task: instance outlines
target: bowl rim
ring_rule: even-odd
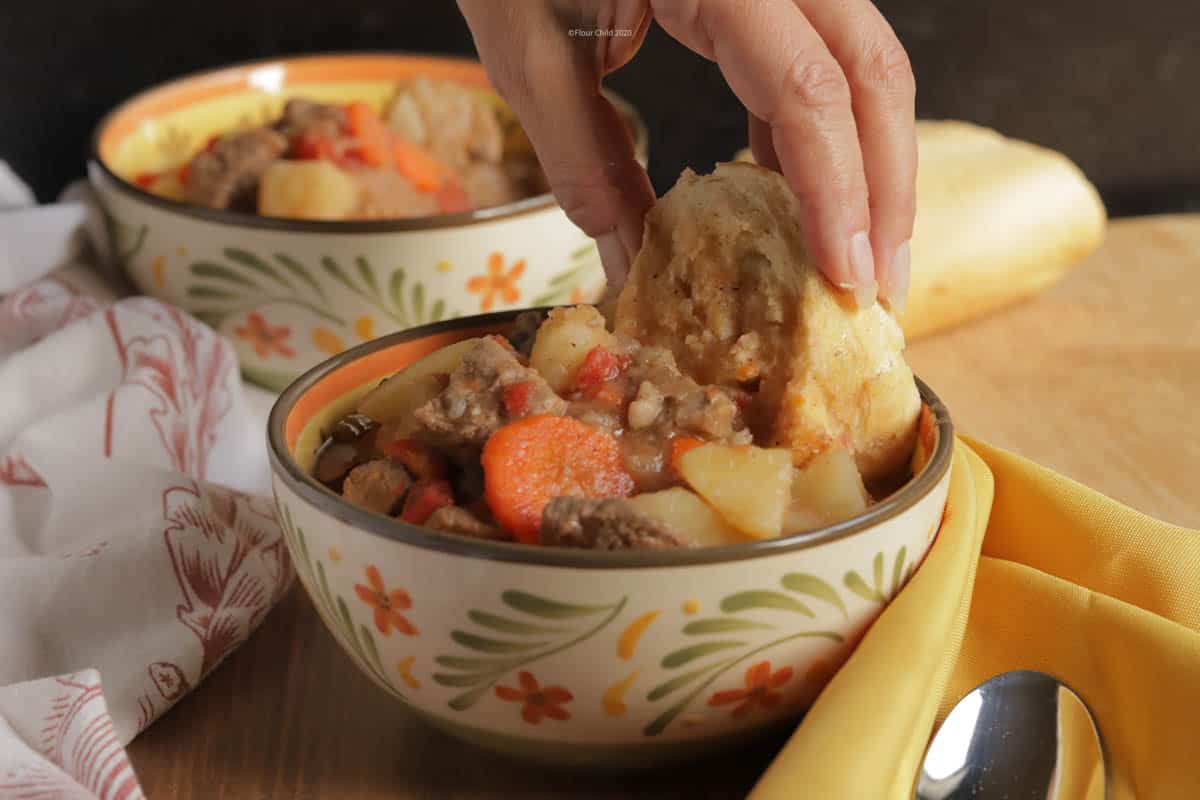
[[[483,66],[476,58],[451,54],[387,50],[354,50],[305,53],[237,62],[216,67],[191,71],[152,85],[124,99],[105,113],[93,128],[88,147],[88,161],[117,190],[140,202],[147,203],[168,212],[227,226],[284,231],[331,234],[385,233],[460,227],[495,221],[558,208],[555,196],[549,192],[500,205],[451,214],[371,220],[312,220],[262,216],[247,212],[207,208],[159,196],[120,176],[100,155],[100,143],[104,133],[113,120],[129,107],[153,95],[167,92],[189,82],[271,66],[330,59],[342,61],[376,58],[427,59]],[[644,120],[633,105],[610,89],[602,88],[602,92],[629,121],[636,157],[645,160],[648,151],[649,135]]]
[[[937,487],[951,466],[955,431],[947,408],[926,384],[916,377],[920,396],[933,413],[937,438],[933,454],[919,475],[862,514],[839,523],[802,534],[728,545],[657,551],[603,551],[551,548],[517,543],[485,541],[426,529],[354,506],[304,472],[286,445],[285,424],[297,401],[321,379],[357,359],[392,346],[437,334],[510,322],[526,308],[441,321],[390,334],[356,346],[308,370],[282,392],[271,409],[267,429],[268,449],[273,475],[282,481],[293,493],[318,510],[367,533],[418,548],[483,560],[568,568],[613,569],[677,567],[738,561],[813,548],[866,530],[902,514],[929,495]]]

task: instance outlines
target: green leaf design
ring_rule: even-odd
[[[335,597],[339,618],[344,635],[358,657],[359,662],[369,671],[374,672],[374,666],[368,659],[362,645],[355,634],[353,623],[349,610],[343,598],[339,595]],[[384,684],[389,683],[385,679]]]
[[[322,562],[318,560],[316,564],[317,573],[319,586],[327,609],[330,615],[333,616],[334,606],[332,595],[329,589],[324,568]]]
[[[496,671],[491,672],[454,674],[438,673],[433,675],[433,680],[440,685],[448,687],[459,688],[472,687],[490,681],[494,682],[500,672]]]
[[[359,256],[356,260],[358,271],[368,289],[375,298],[381,299],[381,294],[378,282],[372,268],[364,257]]]
[[[385,672],[376,646],[374,638],[369,629],[364,625],[360,625],[359,634],[365,649],[375,667],[381,673]]]
[[[285,515],[287,527],[291,528],[294,532],[295,537],[298,544],[298,548],[306,565],[311,573],[311,561],[307,545],[306,537],[301,529],[295,527],[290,512],[289,508],[285,505]]]
[[[488,691],[495,682],[481,685],[480,687],[457,696],[449,701],[449,707],[457,711],[462,711],[471,707],[482,695]]]
[[[439,298],[439,299],[435,301],[431,309],[429,321],[432,322],[440,321],[445,315],[446,305],[444,300]]]
[[[593,263],[585,263],[571,268],[551,278],[548,283],[549,290],[535,298],[529,303],[533,306],[553,305],[568,298],[573,290],[581,285],[583,272],[594,267]]]
[[[391,301],[397,316],[397,321],[406,326],[408,322],[403,291],[406,278],[406,273],[403,267],[397,267],[393,272],[389,281],[389,292]]]
[[[860,597],[870,602],[883,602],[883,597],[871,588],[856,571],[851,570],[847,572],[844,578],[844,585],[851,591]]]
[[[786,589],[793,592],[806,595],[823,601],[838,608],[845,618],[848,614],[847,610],[838,593],[829,583],[814,575],[806,573],[787,573],[781,579],[781,585]]]
[[[296,277],[303,281],[319,296],[328,303],[328,297],[321,286],[315,279],[310,271],[305,267],[287,255],[282,253],[276,253],[274,256],[275,260],[288,270]]]
[[[229,260],[242,265],[272,279],[289,290],[293,289],[292,285],[281,273],[268,263],[252,253],[245,250],[230,247],[223,250],[224,254]]]
[[[470,620],[483,627],[496,631],[518,635],[539,635],[567,633],[566,629],[533,624],[476,610],[470,610],[467,615]]]
[[[551,279],[548,285],[561,288],[565,284],[574,279],[581,268],[576,268],[560,274]]]
[[[815,616],[813,611],[802,603],[789,596],[779,592],[763,590],[750,590],[727,596],[720,603],[721,611],[728,613],[735,613],[750,609],[773,609],[784,610],[802,614],[811,617]]]
[[[687,635],[704,635],[718,633],[726,633],[747,630],[768,630],[775,629],[774,625],[734,617],[697,620],[687,624],[683,629],[683,633]]]
[[[418,282],[413,285],[411,292],[412,296],[412,304],[415,320],[419,322],[423,322],[425,312],[424,308],[425,300],[424,287],[422,283]]]
[[[708,655],[726,650],[744,647],[747,643],[743,641],[728,640],[713,642],[706,642],[678,649],[668,654],[662,659],[661,664],[664,668],[676,668]]]
[[[194,285],[188,287],[187,292],[188,296],[197,299],[230,300],[235,300],[240,296],[235,292],[230,290],[204,285]]]
[[[892,577],[892,594],[897,593],[903,584],[904,577],[904,569],[907,552],[906,546],[902,546],[897,553],[893,566]]]
[[[598,251],[594,241],[589,241],[572,251],[569,256],[571,260],[578,260],[585,257],[592,256],[598,257]]]
[[[472,634],[468,632],[456,629],[450,634],[453,640],[464,647],[481,652],[494,653],[500,654],[526,652],[543,647],[550,643],[544,641],[534,642],[516,642],[493,639]]]
[[[469,708],[492,686],[513,670],[568,649],[590,638],[613,622],[626,606],[627,597],[610,605],[584,605],[563,603],[521,591],[510,590],[501,593],[501,600],[511,609],[537,618],[569,623],[552,626],[473,609],[466,614],[473,623],[492,631],[518,637],[542,637],[536,641],[494,638],[456,629],[451,632],[451,639],[459,645],[475,651],[496,656],[479,658],[442,655],[435,657],[435,662],[446,669],[461,671],[466,674],[436,673],[433,680],[447,686],[479,686],[453,698],[449,703],[450,708],[460,711]],[[569,621],[602,615],[598,622],[586,622],[583,630],[570,628]]]
[[[679,675],[653,688],[647,695],[647,701],[658,701],[702,676],[729,663],[729,661],[713,663]]]
[[[884,566],[884,558],[882,550],[875,555],[873,562],[873,568],[874,590],[880,597],[884,596],[883,576]]]
[[[191,273],[197,277],[221,280],[256,290],[261,292],[262,288],[258,283],[225,265],[210,262],[200,261],[191,264]]]
[[[501,594],[501,602],[513,609],[534,616],[546,619],[565,619],[583,617],[610,610],[613,606],[597,605],[579,605],[562,603],[518,590],[507,590]]]
[[[360,296],[365,296],[362,292],[350,279],[334,259],[328,256],[324,256],[321,260],[322,266],[328,274],[348,289],[356,294]]]
[[[438,656],[434,659],[437,664],[448,668],[466,671],[484,671],[500,669],[502,667],[506,670],[512,666],[519,665],[523,660],[523,656],[508,660],[483,658],[475,658],[452,656]]]

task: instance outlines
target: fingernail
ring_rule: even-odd
[[[623,284],[628,273],[630,265],[629,255],[615,230],[595,237],[597,247],[607,279],[610,291],[619,289]]]
[[[910,242],[906,241],[898,247],[888,271],[884,287],[884,298],[891,310],[898,315],[903,313],[906,303],[909,282],[911,261]]]
[[[868,235],[864,232],[858,232],[851,237],[849,244],[850,285],[842,288],[852,289],[857,307],[865,308],[874,303],[877,290],[875,279],[874,256]]]

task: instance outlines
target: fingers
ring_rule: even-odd
[[[908,286],[909,246],[914,221],[917,156],[915,125],[915,84],[909,60],[894,31],[870,0],[795,0],[845,71],[849,84],[869,194],[870,235],[880,296],[898,312],[902,310]]]
[[[770,126],[764,121],[748,111],[748,137],[752,154],[756,163],[774,171],[780,171],[779,160],[774,148]]]
[[[491,0],[460,0],[460,4],[491,82],[513,107],[534,147],[554,195],[572,221],[596,240],[610,285],[620,287],[641,243],[644,214],[654,202],[654,193],[644,169],[636,161],[630,134],[619,114],[599,92],[600,74],[609,59],[626,59],[633,53],[600,51],[597,37],[572,37],[568,31],[581,25],[577,14],[559,15],[549,2],[496,3]],[[642,26],[635,5],[624,4],[618,13],[631,16]]]
[[[688,2],[653,1],[654,16],[667,31],[693,49],[716,60],[731,87],[750,113],[770,126],[770,139],[783,173],[799,199],[807,243],[816,262],[833,283],[853,293],[860,307],[874,302],[876,290],[874,257],[870,239],[870,220],[867,186],[849,83],[826,44],[792,0],[692,0]],[[762,141],[755,153],[767,148]]]

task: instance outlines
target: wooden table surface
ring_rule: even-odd
[[[1033,301],[909,347],[910,363],[949,405],[960,431],[1025,454],[1147,513],[1190,527],[1200,527],[1200,409],[1200,215],[1123,220],[1113,224],[1103,248],[1059,285]],[[580,777],[520,766],[460,744],[412,718],[358,673],[323,627],[298,584],[249,641],[199,687],[130,746],[132,760],[148,797],[155,798],[304,798],[530,798],[564,796],[596,798],[734,798],[744,796],[782,741],[694,766],[633,777]]]

